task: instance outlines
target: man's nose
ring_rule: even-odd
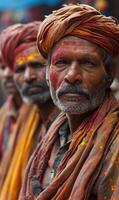
[[[71,67],[70,65],[65,76],[65,81],[70,82],[68,83],[82,82],[82,71],[78,63],[72,63]]]
[[[24,79],[27,83],[28,82],[32,81],[36,79],[36,73],[34,68],[29,66],[27,67],[26,67],[24,75]]]

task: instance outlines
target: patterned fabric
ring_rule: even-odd
[[[116,101],[112,94],[107,94],[106,98],[100,107],[88,116],[79,126],[77,130],[73,133],[70,145],[59,165],[55,176],[50,184],[43,190],[39,190],[40,184],[42,187],[42,181],[47,168],[49,159],[51,155],[52,149],[56,141],[59,136],[59,129],[66,120],[66,116],[61,113],[52,125],[32,156],[29,163],[27,167],[26,174],[23,185],[21,193],[20,200],[85,200],[90,200],[94,199],[103,200],[115,200],[119,199],[119,156],[119,150],[118,146],[119,140],[119,105]],[[34,193],[37,189],[37,191],[34,195]]]
[[[63,123],[58,131],[59,132],[58,135],[57,139],[54,144],[52,148],[50,157],[48,161],[48,165],[42,181],[42,183],[40,187],[41,190],[41,188],[43,189],[47,187],[50,183],[55,175],[56,175],[58,167],[66,151],[68,150],[71,140],[68,139],[69,133],[69,127],[67,121],[64,123]],[[40,192],[39,188],[37,186],[37,194],[41,193]],[[34,187],[34,191],[33,193],[35,194],[36,187]],[[31,182],[34,184],[34,181]]]
[[[77,5],[67,5],[64,7],[60,9],[55,11],[50,15],[48,15],[41,25],[39,29],[37,43],[39,50],[40,55],[40,59],[43,63],[48,58],[48,54],[49,54],[56,43],[62,38],[66,36],[74,36],[82,38],[94,43],[98,45],[104,49],[111,55],[115,56],[119,54],[119,26],[117,21],[113,18],[104,16],[98,11],[94,8],[88,5],[83,4]]]

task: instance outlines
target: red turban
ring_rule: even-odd
[[[103,15],[93,7],[87,5],[81,4],[74,5],[70,4],[65,6],[59,10],[53,11],[53,13],[46,17],[46,18],[41,25],[39,31],[37,41],[37,43],[42,61],[43,63],[47,57],[49,52],[58,41],[62,38],[66,36],[74,36],[82,38],[94,43],[98,45],[107,51],[110,55],[117,56],[119,53],[119,25],[116,19],[115,19],[111,17],[107,17]]]
[[[38,30],[39,27],[41,22],[31,22],[33,23],[22,24],[18,24],[12,25],[2,31],[1,36],[1,51],[3,59],[5,63],[8,67],[13,68],[14,63],[14,59],[17,54],[18,53],[23,50],[29,47],[36,45],[36,42]]]

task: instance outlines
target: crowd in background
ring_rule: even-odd
[[[82,3],[90,5],[96,7],[96,9],[100,10],[104,15],[108,16],[112,16],[117,18],[118,20],[119,18],[119,0],[58,0],[57,3],[57,5],[51,6],[47,4],[43,4],[41,5],[18,10],[12,10],[0,11],[0,31],[12,24],[19,23],[24,23],[31,22],[37,20],[42,20],[46,17],[44,16],[47,15],[51,13],[53,9],[54,11],[62,6],[62,4],[73,3]],[[5,97],[3,94],[2,89],[1,91],[0,106],[3,104]]]
[[[50,6],[46,4],[42,4],[42,5],[25,9],[20,10],[8,11],[10,10],[0,12],[0,30],[12,24],[20,22],[23,23],[30,22],[36,20],[43,20],[45,15],[47,15],[51,13],[51,11],[59,8],[63,5],[61,4],[70,3],[81,3],[88,4],[95,7],[106,15],[108,16],[110,15],[115,17],[119,19],[119,1],[117,0],[59,0],[56,6]]]

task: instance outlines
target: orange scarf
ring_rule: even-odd
[[[58,136],[58,131],[60,126],[66,119],[65,115],[60,115],[57,119],[52,125],[45,137],[37,148],[32,157],[27,167],[26,174],[24,182],[19,200],[85,200],[90,200],[92,193],[95,193],[98,200],[115,200],[119,199],[119,175],[118,171],[119,161],[119,150],[118,146],[119,142],[119,105],[110,93],[106,98],[102,105],[82,122],[75,133],[73,135],[71,143],[69,149],[65,154],[63,159],[60,164],[56,175],[50,185],[43,191],[38,196],[34,196],[31,186],[31,181],[35,178],[41,182],[45,172],[53,145],[55,141]]]
[[[30,154],[32,143],[33,137],[37,128],[39,124],[39,112],[35,106],[30,106],[24,105],[26,106],[21,109],[21,114],[18,119],[16,128],[15,132],[17,132],[18,136],[16,147],[14,152],[12,160],[10,165],[9,170],[2,188],[0,194],[0,199],[3,200],[17,200],[18,198],[19,192],[21,187],[22,179],[24,175],[24,170]]]

